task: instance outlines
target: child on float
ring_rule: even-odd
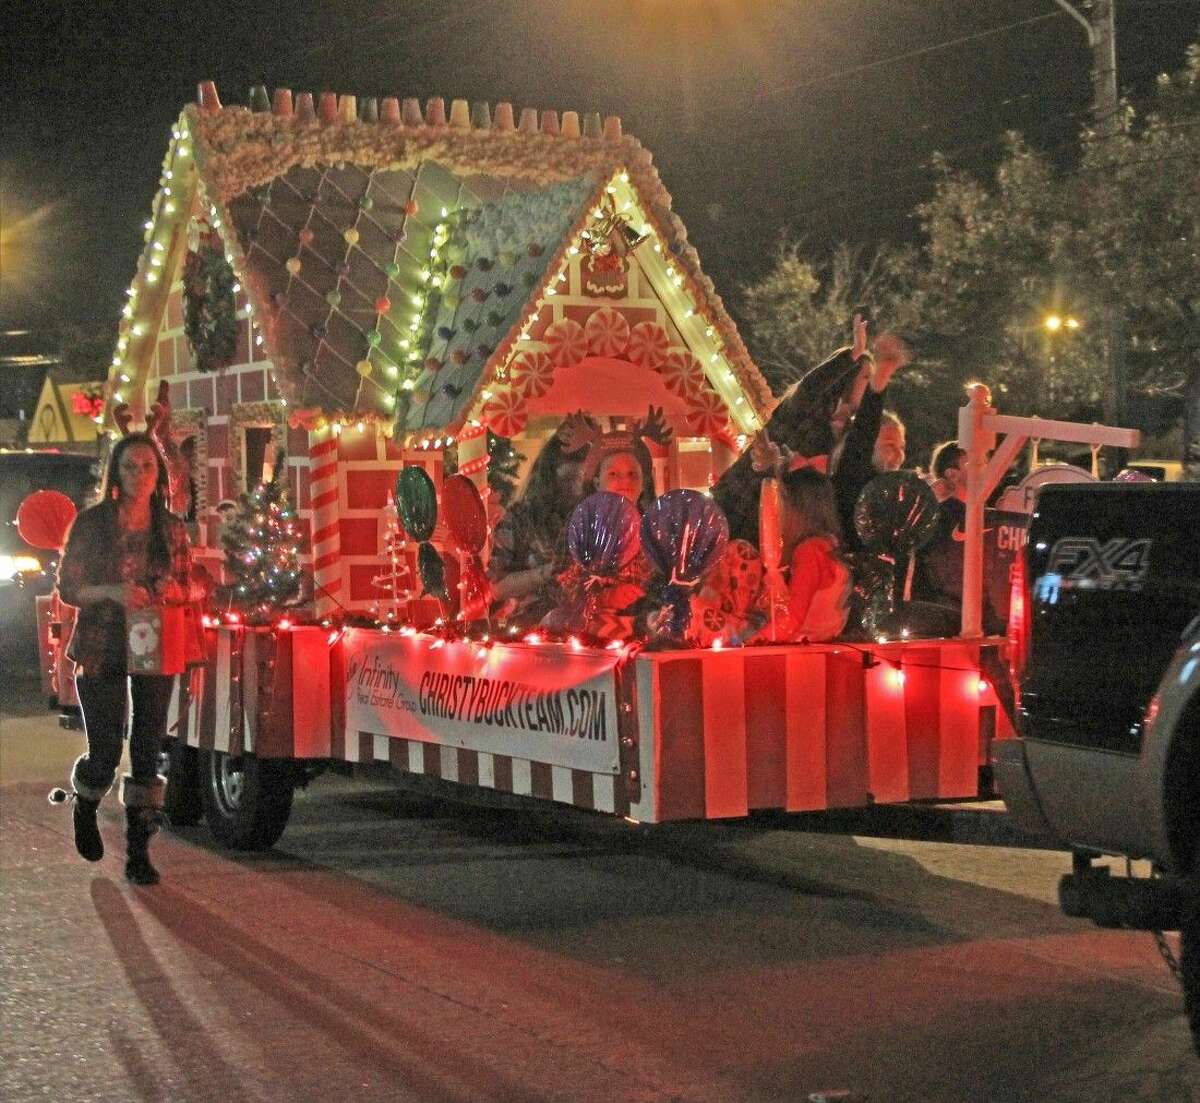
[[[521,495],[495,527],[488,573],[498,607],[495,614],[521,627],[533,627],[562,602],[562,593],[556,577],[569,565],[565,538],[567,521],[583,493],[582,471],[587,444],[570,442],[563,425],[547,441],[533,463]],[[576,416],[598,434],[599,428],[592,419],[581,414]]]
[[[785,618],[775,626],[778,640],[818,642],[834,639],[844,631],[848,618],[852,584],[851,573],[841,554],[842,536],[834,487],[828,477],[809,466],[785,473],[781,480],[782,501],[781,526],[783,540],[782,561],[788,565],[788,596]]]
[[[651,440],[665,446],[673,436],[660,411],[651,407],[646,418],[635,422],[630,429],[603,433],[574,415],[563,425],[569,441],[587,448],[583,466],[584,497],[597,492],[613,493],[628,500],[642,514],[655,498],[651,456],[645,441]],[[568,601],[544,620],[545,625],[555,631],[574,631],[605,638],[628,638],[633,632],[634,608],[644,596],[651,572],[644,554],[639,550],[612,580],[607,580],[601,595],[584,593],[584,587],[590,584],[577,567],[567,571],[560,578]]]

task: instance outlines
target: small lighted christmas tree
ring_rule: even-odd
[[[388,558],[387,570],[372,577],[372,584],[390,598],[390,607],[385,615],[389,623],[401,619],[401,609],[414,595],[411,589],[413,581],[407,562],[407,539],[399,520],[394,499],[390,493],[384,512],[386,520],[384,539],[384,550]],[[377,602],[373,609],[377,616],[381,613]]]
[[[487,446],[489,457],[487,479],[489,488],[497,495],[500,505],[506,508],[510,505],[516,491],[516,483],[523,455],[514,448],[510,439],[496,435],[489,429],[487,433]]]
[[[284,478],[277,478],[259,484],[252,492],[240,496],[237,509],[221,533],[221,541],[226,553],[226,566],[231,578],[233,604],[246,609],[256,609],[265,614],[296,601],[301,590],[300,535],[296,511],[289,504]]]

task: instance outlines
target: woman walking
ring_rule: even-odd
[[[162,809],[166,779],[156,773],[174,675],[128,673],[126,662],[127,613],[154,604],[179,604],[188,601],[191,558],[184,522],[169,512],[168,470],[156,441],[146,434],[133,433],[120,440],[112,450],[102,487],[100,503],[80,513],[71,528],[59,568],[58,591],[62,601],[80,610],[66,654],[78,665],[76,683],[89,749],[74,764],[71,776],[75,846],[83,858],[98,862],[104,853],[96,818],[99,803],[111,787],[121,758],[127,696],[131,702],[130,743],[131,774],[122,779],[121,798],[126,810],[127,848],[126,875],[134,884],[156,884],[160,877],[148,858],[148,843]]]

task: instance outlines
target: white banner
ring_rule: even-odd
[[[348,629],[342,642],[345,656],[346,731],[435,743],[597,773],[619,774],[615,670],[618,655],[592,649],[577,651],[565,645],[495,644],[482,653],[479,644],[469,641],[443,642],[426,635],[387,634],[374,630]]]

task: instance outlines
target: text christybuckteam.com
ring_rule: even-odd
[[[607,691],[577,687],[558,690],[542,690],[515,680],[431,671],[422,673],[413,710],[423,716],[474,724],[559,735],[602,742],[608,739]],[[357,689],[371,692],[371,705],[409,706],[404,691],[408,682],[398,671],[375,656],[371,663],[348,672]]]

